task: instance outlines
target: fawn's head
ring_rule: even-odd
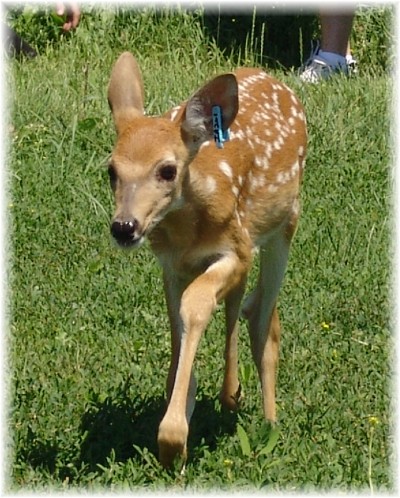
[[[201,144],[213,137],[212,107],[216,105],[221,108],[223,128],[227,129],[234,120],[238,110],[238,90],[236,78],[233,74],[221,75],[204,86],[192,96],[174,121],[160,117],[145,117],[143,109],[143,83],[138,65],[131,53],[125,52],[119,57],[112,71],[108,92],[108,99],[117,132],[117,140],[109,166],[110,183],[115,196],[116,208],[111,227],[111,233],[121,246],[128,247],[140,244],[155,226],[171,211],[180,207],[186,200],[184,194],[184,182],[189,164],[198,151]]]

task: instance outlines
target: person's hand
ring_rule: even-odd
[[[73,2],[63,3],[57,3],[56,11],[57,15],[61,16],[65,16],[66,21],[63,25],[63,31],[69,31],[76,28],[79,24],[81,15],[79,7],[77,3]]]

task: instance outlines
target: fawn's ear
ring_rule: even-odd
[[[111,75],[108,90],[108,101],[114,120],[115,125],[118,133],[121,133],[125,126],[132,118],[140,116],[144,114],[144,108],[143,104],[144,96],[143,82],[139,66],[133,55],[129,52],[124,52],[119,57],[115,63]]]
[[[213,129],[212,110],[213,106],[219,106],[222,114],[222,125],[223,131],[227,130],[235,118],[238,111],[238,87],[237,80],[234,74],[228,73],[215,78],[198,90],[188,101],[182,123],[183,137],[194,145],[199,145],[203,142],[213,137]]]

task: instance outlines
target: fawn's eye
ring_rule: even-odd
[[[111,163],[108,167],[108,173],[111,187],[114,192],[116,184],[117,177],[114,166]]]
[[[162,180],[167,181],[169,182],[174,180],[176,176],[177,170],[176,166],[171,164],[167,165],[165,165],[160,167],[158,171],[158,177]]]

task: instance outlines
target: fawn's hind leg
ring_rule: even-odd
[[[243,314],[249,320],[249,331],[253,358],[257,367],[262,389],[264,417],[272,421],[276,420],[275,394],[276,372],[278,361],[280,334],[280,325],[276,305],[276,301],[286,268],[290,244],[290,240],[284,230],[276,233],[260,251],[260,272],[257,286],[250,296],[244,306]]]

